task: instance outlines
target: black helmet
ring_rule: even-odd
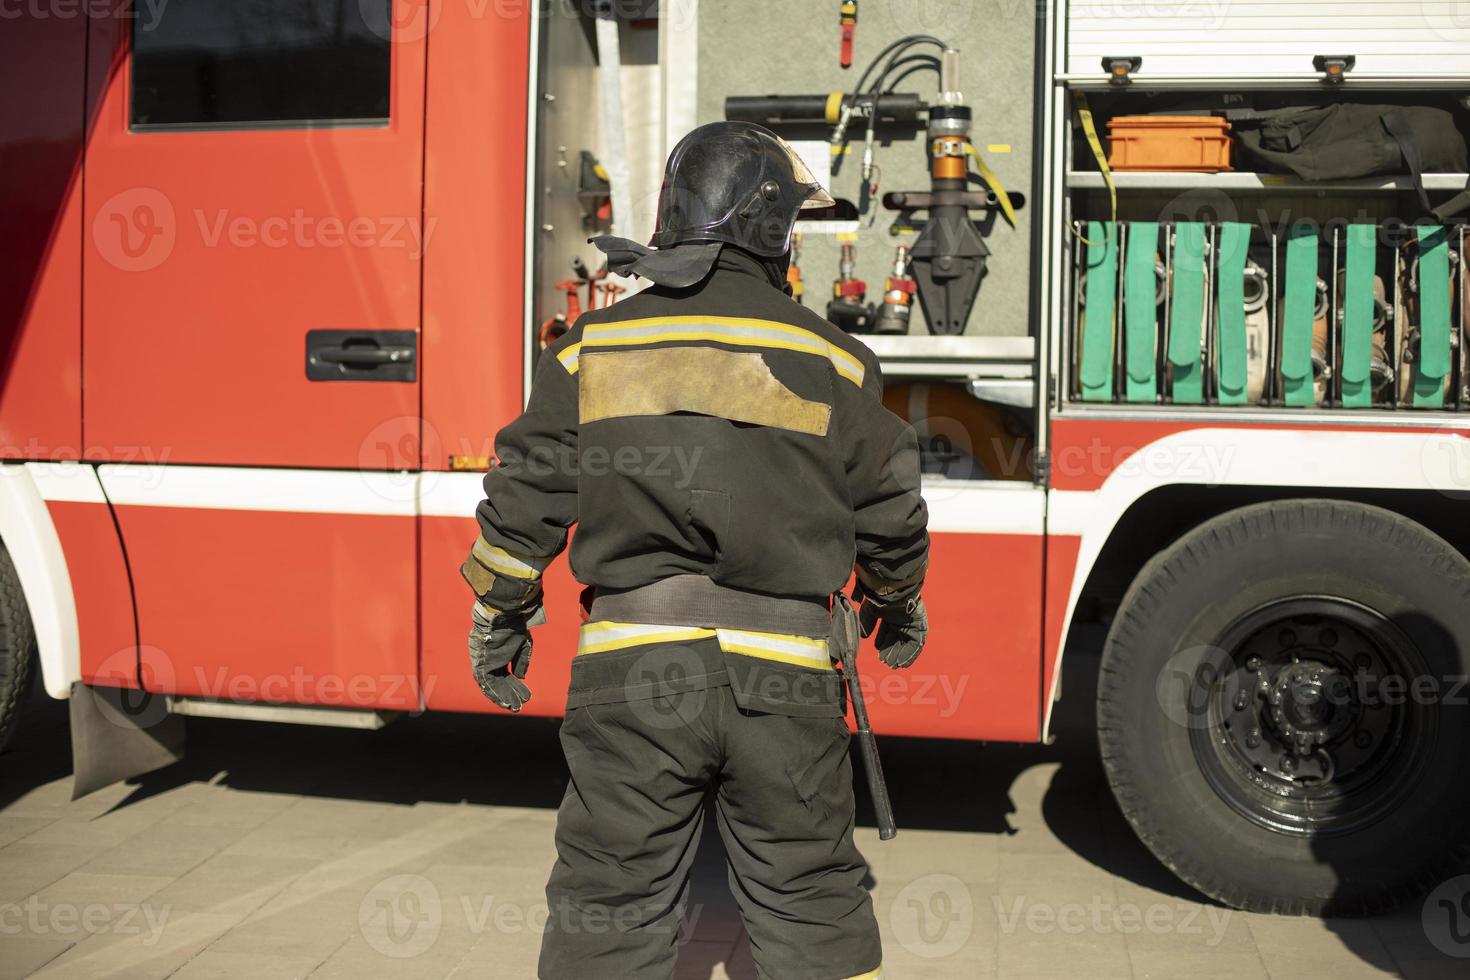
[[[684,243],[729,243],[765,258],[779,258],[789,251],[792,232],[801,209],[830,206],[835,202],[788,143],[766,128],[750,122],[730,121],[709,124],[695,129],[680,141],[669,157],[660,194],[656,228],[649,245],[662,250]]]

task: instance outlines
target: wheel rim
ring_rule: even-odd
[[[1413,790],[1437,729],[1438,717],[1428,699],[1413,696],[1412,679],[1429,676],[1421,652],[1403,632],[1371,608],[1340,597],[1306,596],[1274,601],[1242,616],[1226,629],[1195,672],[1189,694],[1191,744],[1201,771],[1218,797],[1247,819],[1281,834],[1316,837],[1353,833],[1391,813]]]

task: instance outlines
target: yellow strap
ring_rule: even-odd
[[[829,94],[825,107],[825,121],[829,124],[834,125],[839,122],[845,93],[838,91]]]
[[[988,166],[980,152],[972,143],[966,142],[966,148],[970,156],[974,158],[977,169],[982,177],[996,194],[1003,212],[1012,228],[1016,226],[1016,216],[1008,194],[998,178]]]
[[[1116,186],[1099,138],[1092,114],[1084,93],[1079,90],[1073,90],[1073,104],[1082,126],[1088,144],[1101,172],[1110,196],[1111,217],[1104,242],[1111,240],[1116,230],[1117,216],[1117,195]],[[1092,242],[1085,238],[1075,224],[1070,226],[1073,234],[1085,244],[1096,245],[1102,243]]]

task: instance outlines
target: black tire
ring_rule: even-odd
[[[1292,500],[1248,506],[1211,519],[1154,557],[1132,583],[1110,631],[1101,664],[1098,697],[1099,743],[1108,779],[1125,816],[1155,856],[1190,886],[1227,905],[1252,911],[1316,915],[1358,915],[1387,910],[1447,879],[1470,858],[1470,686],[1470,563],[1439,537],[1409,519],[1376,507],[1326,500]],[[1393,675],[1434,678],[1399,697]]]
[[[0,544],[0,752],[4,748],[16,723],[29,689],[36,653],[34,632],[18,575],[6,549]]]

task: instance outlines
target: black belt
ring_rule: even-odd
[[[722,628],[789,634],[811,637],[828,637],[832,631],[828,597],[794,597],[774,596],[721,586],[701,574],[673,576],[649,585],[628,589],[596,589],[589,613],[590,620],[706,628]]]

